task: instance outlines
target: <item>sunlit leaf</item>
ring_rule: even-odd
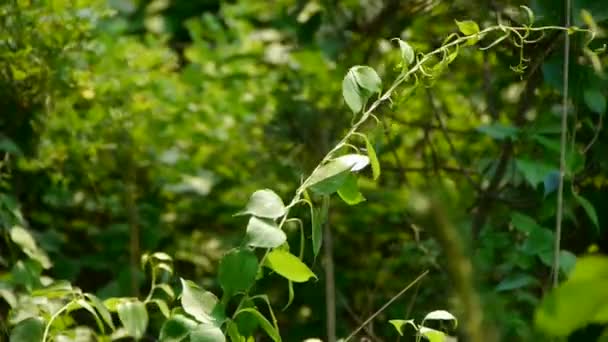
[[[403,336],[403,330],[404,326],[409,325],[413,326],[415,330],[418,330],[418,326],[414,323],[414,320],[401,320],[396,319],[392,320],[389,320],[389,323],[392,324],[400,335]]]
[[[182,286],[181,304],[185,312],[192,316],[201,323],[210,324],[221,324],[223,313],[223,309],[222,309],[218,299],[214,294],[199,287],[191,281],[182,279],[180,278]]]
[[[51,267],[52,265],[46,253],[41,249],[37,245],[34,239],[30,233],[25,229],[19,226],[13,226],[10,230],[10,234],[11,240],[21,248],[23,252],[31,258],[39,262],[43,268],[47,269]]]
[[[312,174],[306,183],[306,186],[316,193],[327,195],[331,194],[337,191],[340,187],[347,179],[349,171],[359,171],[369,164],[369,157],[357,154],[349,154],[334,159],[316,170]]]
[[[190,342],[225,342],[226,340],[224,335],[223,335],[222,331],[219,327],[209,324],[201,324],[191,331],[190,336]]]
[[[267,256],[265,265],[280,275],[294,282],[305,282],[312,278],[316,278],[315,274],[309,269],[307,265],[303,263],[300,259],[286,251],[282,250],[274,250],[267,255]]]
[[[130,300],[128,301],[124,301],[118,304],[116,308],[118,313],[119,318],[129,335],[136,339],[142,338],[148,325],[148,314],[144,304],[137,300]]]
[[[561,337],[568,336],[574,331],[593,323],[603,324],[608,322],[608,316],[604,316],[605,309],[608,305],[608,266],[608,258],[600,256],[579,257],[573,272],[567,280],[545,297],[536,312],[535,319],[536,326],[542,331],[550,336]]]
[[[349,108],[355,113],[361,112],[365,103],[373,93],[380,93],[382,86],[382,81],[374,70],[367,66],[353,66],[348,72],[343,80],[342,89],[344,99]]]
[[[381,173],[380,163],[379,163],[376,152],[373,146],[370,142],[369,139],[365,138],[366,148],[369,160],[371,165],[373,177],[374,181],[378,179]]]
[[[268,189],[264,189],[253,192],[246,207],[240,214],[247,214],[257,216],[257,217],[274,219],[283,216],[285,213],[285,207],[281,198],[274,192]]]
[[[445,320],[454,321],[454,327],[456,327],[458,322],[457,321],[456,317],[449,312],[445,310],[437,310],[430,312],[424,317],[422,325],[425,321],[430,320]]]
[[[415,55],[414,50],[408,43],[400,39],[397,39],[401,53],[401,55],[405,68],[413,63],[415,59]]]

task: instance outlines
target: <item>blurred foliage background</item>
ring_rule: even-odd
[[[484,26],[500,20],[514,24],[528,20],[518,6],[529,5],[540,24],[562,24],[564,1],[470,0],[276,0],[270,1],[164,0],[3,0],[0,7],[0,224],[4,237],[0,243],[1,319],[14,301],[13,288],[34,289],[48,277],[67,280],[102,297],[136,295],[148,284],[138,265],[142,252],[163,251],[175,257],[177,273],[215,290],[218,259],[241,240],[247,220],[235,216],[256,188],[272,188],[286,199],[348,127],[352,115],[342,101],[341,81],[350,66],[362,64],[373,66],[385,80],[398,74],[399,50],[390,38],[401,37],[419,51],[431,51],[456,29],[454,20],[472,19]],[[422,318],[427,311],[453,306],[443,252],[425,228],[412,224],[407,205],[411,193],[431,180],[440,180],[453,188],[458,196],[449,206],[452,218],[469,247],[486,314],[506,341],[534,341],[533,312],[544,292],[549,288],[558,165],[563,52],[563,36],[550,33],[539,42],[525,47],[529,67],[520,75],[509,68],[519,64],[519,49],[510,43],[485,51],[466,49],[431,87],[398,94],[391,107],[377,113],[382,125],[372,129],[383,172],[380,181],[360,184],[367,201],[352,207],[332,200],[324,255],[306,257],[320,280],[297,286],[293,305],[277,315],[285,341],[298,341],[312,337],[326,338],[326,264],[334,262],[338,336],[345,336],[424,270],[431,270],[424,281],[368,325],[361,333],[374,341],[394,340],[397,335],[387,321],[393,318]],[[607,212],[608,137],[602,128],[608,89],[603,67],[606,57],[589,54],[582,35],[573,35],[569,143],[562,259],[564,275],[572,268],[578,254],[608,251]],[[607,41],[608,3],[604,0],[573,0],[573,24],[585,25],[580,10],[589,10],[599,33],[589,49],[600,49]],[[31,231],[39,247],[25,251],[14,244],[8,231],[17,224]],[[270,277],[262,282],[278,308],[287,302],[287,281]],[[291,226],[289,240],[298,241],[300,233]],[[580,332],[579,338],[595,333],[592,328]]]

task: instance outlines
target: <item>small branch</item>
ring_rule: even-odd
[[[361,329],[372,321],[375,317],[381,313],[396,300],[427,275],[429,271],[425,271],[405,287],[397,294],[394,296],[377,311],[373,314],[356,329],[346,338],[345,337],[344,342],[347,342],[358,333]]]
[[[356,324],[361,325],[363,321],[352,309],[348,303],[345,297],[342,293],[338,291],[337,295],[341,303],[346,311],[351,317],[355,322]],[[375,341],[379,342],[383,342],[383,340],[379,337],[372,331],[369,329],[367,325],[363,325],[363,329],[367,335],[373,339]]]
[[[602,129],[603,122],[602,115],[600,115],[598,121],[594,134],[593,138],[583,150],[583,154],[586,154],[589,150],[595,143],[597,140]]]

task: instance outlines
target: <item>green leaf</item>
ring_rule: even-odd
[[[527,215],[517,212],[513,212],[511,215],[511,224],[518,230],[524,233],[529,234],[535,229],[541,228],[534,219]]]
[[[263,189],[254,192],[250,198],[248,203],[245,209],[237,215],[242,215],[246,214],[264,218],[276,219],[284,215],[286,210],[282,200],[274,191],[267,189]]]
[[[277,224],[273,220],[262,219],[252,216],[249,221],[246,231],[246,238],[248,246],[263,248],[275,248],[285,243],[287,238],[285,232],[278,228]]]
[[[258,269],[258,260],[256,256],[251,250],[239,248],[240,249],[233,249],[223,256],[219,266],[218,275],[219,281],[224,293],[230,296],[238,292],[245,291],[249,289],[255,282]]]
[[[233,321],[232,320],[227,323],[227,326],[226,331],[231,341],[232,342],[246,342],[246,341],[245,337],[241,335],[238,329],[238,325]]]
[[[260,312],[253,308],[245,308],[240,310],[235,314],[235,319],[239,315],[246,312],[252,314],[256,319],[262,328],[268,335],[270,337],[276,342],[280,342],[281,338],[278,331],[275,328]]]
[[[470,20],[460,21],[455,20],[456,24],[461,32],[465,35],[467,36],[479,33],[480,31],[478,24],[475,22]]]
[[[422,322],[423,326],[426,321],[431,320],[444,320],[453,321],[454,323],[454,328],[456,328],[458,323],[456,317],[449,312],[445,310],[434,310],[436,311],[429,312],[424,318]]]
[[[268,254],[265,263],[265,265],[280,275],[294,282],[305,282],[312,278],[316,278],[315,274],[309,269],[307,265],[303,263],[300,259],[286,251],[282,250],[274,250]]]
[[[367,99],[363,92],[359,87],[355,76],[351,68],[348,72],[343,80],[342,85],[342,92],[344,100],[347,105],[353,113],[358,113],[362,110],[364,103]]]
[[[94,318],[98,326],[102,333],[105,333],[105,328],[102,321],[94,307],[84,299],[79,299],[76,301],[76,305],[77,305],[89,312]]]
[[[577,258],[575,254],[566,250],[561,250],[560,253],[560,269],[565,275],[569,275],[574,269],[576,265]]]
[[[526,287],[530,286],[534,286],[538,285],[538,280],[529,274],[522,273],[520,274],[510,275],[505,278],[496,286],[496,291],[500,292],[505,291],[509,291]]]
[[[497,124],[485,125],[479,126],[476,130],[487,135],[494,139],[499,140],[503,140],[507,138],[514,139],[516,138],[519,131],[517,127],[495,123]]]
[[[447,335],[444,333],[440,331],[422,326],[421,326],[419,330],[419,333],[425,338],[431,342],[447,342]]]
[[[369,157],[357,154],[349,154],[334,159],[315,170],[306,182],[306,186],[315,192],[324,195],[328,195],[336,192],[347,179],[349,171],[359,171],[369,164]]]
[[[129,300],[121,302],[117,306],[118,316],[128,334],[136,339],[140,339],[145,333],[148,323],[148,314],[144,304],[137,300]]]
[[[381,91],[382,85],[381,79],[373,69],[367,66],[353,66],[348,72],[342,82],[342,91],[345,102],[354,113],[358,113],[362,110],[365,103],[373,93],[378,93]]]
[[[549,174],[555,170],[555,168],[551,166],[538,161],[534,161],[526,159],[517,159],[516,162],[517,169],[521,172],[525,180],[536,189],[540,183],[543,183],[546,178]]]
[[[100,302],[102,301],[92,294],[85,294],[85,296],[95,308],[101,317],[107,325],[111,327],[112,330],[115,330],[115,328],[111,315],[109,311],[106,307],[102,302]]]
[[[353,174],[348,174],[348,176],[344,182],[338,190],[338,194],[347,204],[351,205],[355,205],[366,200],[359,191],[357,183],[357,179]]]
[[[401,320],[396,319],[392,320],[389,320],[389,323],[392,324],[400,335],[403,336],[403,327],[407,325],[409,325],[413,326],[415,330],[418,330],[418,327],[412,319],[408,320]]]
[[[379,163],[376,152],[373,146],[367,137],[365,137],[366,148],[369,160],[371,165],[373,177],[374,181],[378,179],[381,173],[380,163]]]
[[[607,104],[606,97],[601,93],[600,89],[593,87],[595,88],[587,88],[584,90],[583,97],[585,103],[590,110],[601,115],[602,115],[606,112]]]
[[[405,68],[413,63],[415,59],[415,55],[414,50],[408,43],[402,40],[397,38],[397,39],[401,53],[401,55]]]
[[[10,231],[11,240],[21,248],[23,252],[31,258],[39,262],[44,269],[49,269],[52,265],[46,253],[41,249],[37,245],[34,239],[30,233],[25,229],[19,226],[13,226]]]
[[[575,199],[579,204],[581,206],[582,206],[586,213],[589,218],[594,225],[597,230],[599,231],[599,222],[596,210],[593,206],[587,199],[580,195],[574,192],[572,192]]]
[[[368,66],[356,66],[351,68],[351,72],[352,71],[360,88],[364,89],[367,93],[371,94],[376,93],[380,93],[382,89],[382,82],[380,78],[374,69]]]
[[[39,289],[33,290],[30,294],[34,297],[45,297],[48,299],[52,299],[65,297],[73,293],[79,292],[73,288],[71,284],[67,281],[57,281],[46,287]]]
[[[210,324],[199,324],[190,334],[190,342],[225,342],[226,340],[220,328]]]
[[[181,341],[187,337],[191,330],[193,330],[198,324],[197,322],[186,317],[182,315],[176,314],[163,323],[161,328],[159,340],[162,342],[177,342]]]
[[[312,234],[313,253],[316,258],[321,248],[322,244],[323,232],[322,233],[323,225],[323,219],[321,210],[313,207],[311,207]]]
[[[147,303],[152,303],[156,305],[165,318],[169,318],[169,317],[171,313],[167,304],[164,300],[160,299],[152,299]]]
[[[12,342],[25,342],[42,341],[45,325],[41,318],[36,317],[32,317],[24,320],[18,323],[11,331],[9,341]]]
[[[202,323],[220,325],[223,319],[223,309],[219,303],[219,301],[214,294],[199,287],[191,281],[180,278],[182,286],[181,304],[185,312],[191,315],[198,321]]]

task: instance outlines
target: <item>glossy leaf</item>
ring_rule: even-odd
[[[224,336],[222,331],[219,327],[209,324],[200,324],[190,332],[190,342],[225,342],[226,340],[225,336]]]
[[[449,312],[445,310],[437,310],[430,312],[424,317],[422,325],[425,321],[432,320],[444,320],[453,321],[454,323],[454,327],[456,327],[458,322],[457,321],[456,317]]]
[[[374,70],[367,66],[353,66],[348,72],[343,80],[342,87],[343,96],[346,103],[353,112],[357,113],[361,112],[365,103],[373,93],[380,93],[382,86],[382,81]]]
[[[194,317],[199,322],[207,324],[221,324],[223,311],[220,306],[218,298],[214,294],[199,287],[194,283],[187,280],[181,279],[182,288],[181,303],[184,311]]]
[[[413,63],[415,59],[415,55],[414,50],[408,43],[400,39],[397,39],[401,53],[401,55],[405,68]]]
[[[282,250],[274,250],[268,254],[264,265],[271,269],[280,275],[294,282],[305,282],[312,278],[316,278],[313,272],[300,259],[286,251]]]
[[[275,248],[285,243],[287,238],[285,232],[278,228],[277,224],[274,221],[266,219],[262,219],[252,216],[249,221],[246,232],[246,241],[249,246],[263,248]]]
[[[218,272],[218,278],[223,291],[229,296],[235,293],[248,290],[254,283],[256,279],[258,268],[258,260],[256,256],[251,250],[242,248],[231,250],[221,259]]]
[[[247,214],[257,216],[257,217],[275,219],[285,215],[285,207],[281,198],[274,192],[268,189],[264,189],[253,192],[246,207],[240,214]]]
[[[37,245],[33,237],[27,230],[22,227],[18,226],[13,226],[10,230],[10,234],[11,240],[21,248],[23,252],[31,258],[39,262],[43,268],[47,269],[51,267],[52,265],[46,253],[41,249]]]
[[[337,191],[346,180],[348,176],[348,171],[359,171],[369,164],[369,157],[356,154],[350,154],[336,158],[314,171],[306,183],[306,186],[316,193],[327,195],[331,194]]]
[[[531,185],[536,188],[539,184],[543,182],[548,175],[556,169],[551,166],[538,161],[534,161],[527,159],[521,159],[517,159],[516,162],[517,169],[521,172],[525,180]]]
[[[538,280],[531,275],[527,274],[520,273],[520,274],[509,275],[499,283],[496,287],[496,291],[500,292],[505,291],[510,291],[527,287],[534,286],[538,285]]]

